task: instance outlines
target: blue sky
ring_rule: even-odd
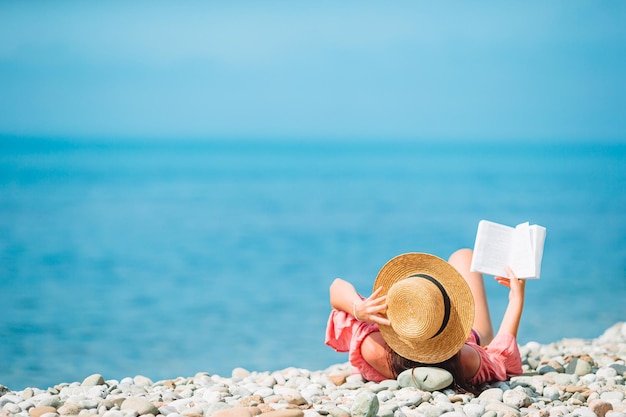
[[[0,134],[73,137],[152,138],[253,138],[446,139],[597,140],[626,142],[626,3],[617,1],[493,2],[273,2],[269,1],[243,2],[17,2],[0,2]]]

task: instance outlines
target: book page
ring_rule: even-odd
[[[531,241],[533,245],[533,252],[535,256],[535,268],[534,277],[539,278],[540,276],[542,259],[543,255],[545,239],[546,235],[546,228],[538,225],[530,226],[531,237]]]
[[[531,232],[529,223],[528,222],[517,225],[513,234],[513,238],[511,247],[511,251],[509,255],[508,264],[518,278],[527,278],[535,276],[535,255],[533,252],[533,246],[531,238]]]
[[[485,220],[479,222],[470,271],[479,272],[496,276],[508,276],[504,267],[508,264],[513,238],[514,228]]]

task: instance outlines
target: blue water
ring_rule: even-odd
[[[0,383],[16,390],[29,386],[45,388],[57,383],[80,380],[92,373],[102,373],[107,380],[142,374],[155,380],[191,375],[201,371],[227,376],[235,366],[264,372],[292,366],[319,370],[348,359],[323,345],[324,333],[329,307],[327,288],[335,276],[352,280],[362,293],[368,294],[377,271],[389,258],[406,251],[425,251],[445,257],[458,247],[472,246],[478,221],[483,218],[512,225],[525,221],[544,225],[548,230],[541,279],[529,283],[519,342],[535,340],[544,343],[567,337],[596,337],[613,324],[626,318],[626,146],[613,144],[452,144],[373,142],[318,143],[198,141],[194,142],[100,142],[22,139],[0,138]],[[496,326],[503,312],[508,292],[489,278],[487,289]]]

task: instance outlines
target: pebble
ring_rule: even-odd
[[[571,374],[575,374],[579,376],[583,376],[588,374],[592,372],[592,364],[585,360],[578,358],[573,358],[570,362],[566,368],[566,373]]]
[[[121,403],[120,410],[130,410],[134,411],[139,415],[152,414],[156,416],[158,414],[158,410],[156,406],[151,402],[147,399],[142,397],[130,397],[125,400]]]
[[[480,393],[479,395],[479,399],[488,402],[494,401],[498,402],[502,401],[503,397],[503,390],[499,388],[488,388]]]
[[[420,367],[422,368],[408,369],[398,375],[397,380],[400,387],[413,387],[424,390],[433,391],[440,390],[450,385],[453,381],[452,375],[448,372],[440,368],[436,368]]]
[[[103,376],[99,374],[92,374],[84,379],[81,385],[82,386],[94,386],[103,385],[105,382]]]
[[[361,390],[354,398],[353,402],[350,409],[350,413],[352,417],[374,417],[379,409],[379,404],[378,397],[372,392],[368,390]]]
[[[271,372],[255,372],[236,367],[229,377],[199,373],[193,376],[155,382],[145,376],[126,377],[119,381],[107,380],[100,374],[89,375],[82,382],[60,383],[45,390],[30,387],[18,392],[0,384],[0,417],[257,417],[444,417],[626,417],[626,323],[616,323],[595,340],[568,339],[544,345],[532,341],[520,347],[525,374],[506,381],[486,384],[479,394],[461,393],[448,389],[427,392],[405,381],[389,380],[378,383],[364,381],[360,375],[352,373],[349,363],[340,363],[320,371],[292,368]]]
[[[40,417],[45,414],[50,413],[56,413],[56,409],[54,407],[48,406],[40,406],[36,407],[31,407],[28,411],[29,415],[32,417]]]
[[[519,410],[521,408],[528,407],[532,402],[532,400],[528,394],[522,389],[516,389],[504,391],[502,397],[502,402],[506,405],[514,408]]]
[[[480,417],[485,414],[485,405],[480,403],[468,403],[463,406],[463,410],[464,414],[468,417]]]
[[[613,409],[612,404],[601,400],[593,400],[589,402],[589,406],[590,410],[594,412],[598,417],[605,417],[607,412],[612,411]]]

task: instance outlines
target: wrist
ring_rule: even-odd
[[[357,314],[357,303],[361,303],[360,302],[359,300],[355,300],[353,303],[352,310],[354,318],[358,321],[361,321]]]

